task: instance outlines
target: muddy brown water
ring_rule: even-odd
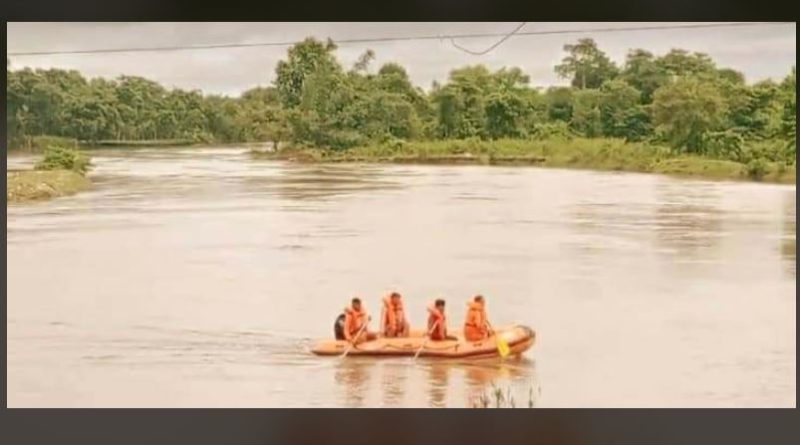
[[[42,203],[7,208],[7,404],[16,407],[464,407],[493,384],[511,392],[517,406],[576,407],[794,407],[796,403],[796,190],[794,186],[688,180],[653,175],[486,166],[306,165],[251,160],[244,149],[113,149],[94,152],[93,191]],[[308,352],[315,339],[332,335],[333,320],[352,295],[361,296],[372,314],[379,314],[379,297],[393,289],[403,292],[412,325],[423,324],[425,303],[436,296],[448,299],[451,331],[462,323],[466,298],[478,291],[487,297],[490,319],[496,324],[522,323],[537,330],[538,342],[521,360],[465,362],[398,359],[318,358]],[[7,168],[29,166],[31,158],[11,157]]]

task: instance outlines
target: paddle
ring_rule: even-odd
[[[502,358],[507,357],[510,353],[510,347],[506,341],[500,337],[487,320],[486,324],[492,334],[495,338],[498,352]]]
[[[419,355],[426,344],[430,336],[433,331],[437,326],[439,324],[439,320],[437,320],[433,325],[426,335],[424,340],[422,344],[414,355],[413,360],[416,360]]]
[[[352,342],[340,357],[340,358],[344,358],[356,344],[357,341],[366,328],[368,324],[368,323],[371,319],[371,317],[367,317],[367,320],[359,330],[354,338]]]

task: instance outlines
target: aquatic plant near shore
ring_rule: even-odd
[[[485,388],[480,395],[470,401],[470,408],[517,408],[517,403],[512,394],[511,387],[506,387],[505,390],[491,383],[491,390],[488,395]],[[527,408],[535,408],[535,403],[533,383],[529,385]]]

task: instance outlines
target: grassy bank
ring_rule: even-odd
[[[69,195],[89,189],[91,185],[91,181],[79,173],[69,170],[24,170],[24,171],[7,172],[7,204],[20,203],[42,200]]]
[[[164,140],[107,140],[91,142],[81,142],[81,146],[89,148],[96,147],[105,147],[109,148],[116,147],[184,147],[202,144],[202,143],[194,140],[186,139],[166,139]]]
[[[261,148],[269,146],[271,142],[207,142],[184,139],[154,140],[134,140],[130,141],[120,140],[113,140],[90,142],[68,138],[49,136],[35,136],[8,141],[9,152],[16,153],[38,154],[44,151],[46,147],[55,146],[86,150],[105,148],[133,149],[138,148],[200,148],[249,147],[257,147]]]
[[[131,148],[152,147],[156,148],[163,147],[182,147],[212,145],[214,144],[187,139],[134,140],[112,140],[90,141],[80,141],[73,138],[69,138],[53,136],[31,136],[7,141],[10,152],[21,152],[38,153],[43,151],[46,147],[53,146],[65,147],[78,149],[103,148]]]
[[[532,165],[549,167],[667,174],[708,179],[751,180],[780,183],[796,183],[796,167],[763,160],[748,164],[702,157],[676,154],[666,147],[643,143],[632,143],[614,139],[593,139],[573,138],[569,139],[535,140],[509,139],[491,141],[465,140],[402,142],[367,146],[338,151],[328,150],[288,148],[275,152],[252,151],[255,157],[302,162],[374,162],[440,164],[507,165]]]

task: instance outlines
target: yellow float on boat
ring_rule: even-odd
[[[448,340],[438,341],[426,340],[424,331],[412,330],[409,337],[401,338],[388,338],[380,337],[375,340],[362,343],[350,348],[347,356],[415,356],[422,346],[419,356],[438,358],[482,358],[499,357],[498,340],[495,336],[476,342],[470,342],[465,340],[462,335],[458,335],[456,340]],[[509,348],[509,355],[520,355],[531,347],[535,341],[535,331],[525,326],[518,325],[494,329],[498,337],[506,342]],[[346,340],[322,340],[311,350],[315,355],[329,356],[342,355],[350,345]]]

